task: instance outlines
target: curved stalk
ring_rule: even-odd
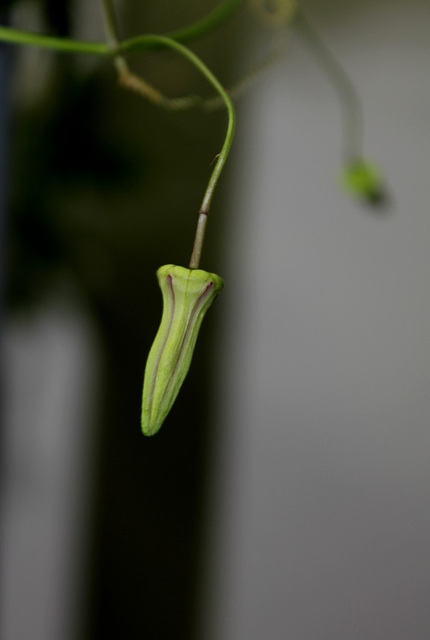
[[[206,16],[200,20],[184,28],[170,32],[167,36],[179,42],[186,42],[205,34],[225,22],[231,14],[239,8],[241,4],[244,4],[244,0],[223,0]]]
[[[318,64],[338,94],[343,114],[343,153],[345,164],[349,165],[362,156],[363,115],[361,101],[353,83],[344,69],[314,29],[301,9],[297,9],[292,23],[298,34],[314,55]]]
[[[232,101],[219,81],[197,55],[176,40],[165,36],[147,35],[139,38],[139,44],[157,45],[173,49],[188,60],[208,81],[215,89],[225,104],[228,112],[228,125],[224,144],[219,154],[205,193],[199,213],[195,238],[189,268],[196,270],[199,266],[209,212],[211,203],[215,189],[228,155],[232,142],[235,123],[235,114]],[[157,95],[161,97],[161,94],[142,79],[135,76],[130,71],[126,61],[121,54],[124,51],[132,51],[133,41],[120,42],[118,27],[115,14],[111,0],[102,0],[107,34],[112,46],[115,61],[121,81],[127,86],[131,82],[139,82],[138,88],[145,91],[157,91]],[[227,7],[231,7],[234,3],[229,0],[218,6],[218,15],[224,15]],[[206,23],[213,18],[214,12],[206,19]],[[187,33],[190,34],[191,27]]]
[[[114,13],[110,15],[106,14],[110,45],[50,37],[15,30],[0,26],[0,40],[22,44],[29,44],[64,51],[78,53],[90,53],[107,56],[113,56],[119,67],[125,62],[120,54],[124,52],[136,52],[160,47],[173,49],[188,60],[208,81],[220,96],[226,105],[228,116],[228,122],[227,131],[221,151],[217,156],[217,160],[204,195],[199,214],[195,238],[189,268],[196,270],[199,266],[209,212],[215,189],[228,156],[233,139],[235,124],[235,113],[232,101],[220,82],[198,56],[179,42],[167,36],[153,35],[148,35],[118,43]],[[237,0],[222,3],[224,10],[223,16],[227,15],[225,10],[227,6],[231,7],[239,5]],[[104,5],[109,12],[111,5],[104,0]]]
[[[199,57],[190,50],[178,42],[164,36],[153,35],[141,36],[150,44],[158,44],[164,47],[171,48],[187,59],[208,81],[222,98],[226,106],[228,115],[228,124],[225,139],[221,150],[219,154],[202,201],[199,214],[195,239],[189,266],[190,269],[197,269],[199,266],[209,212],[215,189],[229,153],[233,139],[235,124],[235,113],[232,101],[219,81]],[[122,42],[114,54],[121,53],[127,49]]]

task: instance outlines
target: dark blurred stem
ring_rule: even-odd
[[[361,101],[354,85],[347,73],[312,26],[302,10],[297,9],[293,23],[294,27],[298,35],[313,54],[320,67],[336,91],[341,105],[343,120],[342,145],[343,160],[348,166],[362,157],[363,117]]]

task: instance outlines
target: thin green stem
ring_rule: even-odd
[[[34,46],[62,52],[89,54],[107,56],[111,55],[111,47],[105,43],[84,41],[73,39],[47,36],[42,34],[33,33],[2,26],[0,26],[0,40],[8,43]],[[244,0],[223,0],[209,14],[199,21],[187,27],[169,33],[164,36],[179,42],[184,42],[205,34],[222,23],[242,4]],[[125,41],[124,51],[141,52],[150,49],[163,48],[163,44],[153,41],[149,42],[145,40],[145,36],[141,37],[138,36]]]
[[[76,40],[57,38],[24,32],[0,26],[0,40],[18,44],[28,44],[63,51],[78,53],[89,53],[106,56],[113,56],[116,61],[123,61],[121,54],[125,52],[135,52],[158,48],[171,48],[187,59],[208,81],[222,98],[226,106],[228,115],[228,124],[225,139],[221,150],[217,157],[216,163],[203,198],[199,213],[196,234],[189,266],[193,269],[197,269],[200,262],[208,216],[215,189],[227,159],[233,139],[235,124],[235,113],[232,101],[221,84],[210,70],[196,54],[171,37],[156,35],[145,35],[119,43],[115,16],[109,0],[103,0],[107,30],[111,44],[85,42]],[[227,17],[232,10],[238,6],[242,0],[225,0],[209,16],[193,26],[179,32],[175,32],[175,38],[184,40],[201,34],[220,22]]]
[[[240,5],[244,4],[244,0],[222,0],[210,13],[200,20],[184,28],[165,34],[168,37],[178,42],[186,42],[194,39],[212,30],[225,22],[230,15],[240,7]]]
[[[235,114],[232,102],[222,85],[198,56],[178,42],[165,36],[147,35],[139,38],[140,43],[152,44],[158,44],[163,47],[172,48],[195,66],[215,89],[225,103],[228,113],[228,126],[224,144],[219,154],[205,193],[199,212],[196,233],[189,267],[196,270],[199,266],[204,240],[209,212],[215,189],[224,166],[233,140],[235,121]],[[102,0],[103,4],[108,35],[112,43],[119,43],[119,35],[114,11],[110,0]],[[115,52],[115,60],[119,68],[129,73],[127,65],[120,52],[127,50],[127,43],[120,43]]]
[[[225,103],[228,114],[228,124],[225,139],[221,150],[219,154],[213,171],[203,198],[199,213],[196,234],[189,267],[196,270],[199,267],[209,212],[214,193],[216,187],[229,153],[233,139],[235,124],[235,113],[232,101],[221,84],[210,70],[197,55],[181,44],[171,39],[164,36],[152,35],[147,35],[145,38],[148,44],[158,44],[164,47],[173,49],[188,60],[208,81],[222,97]],[[120,45],[117,51],[118,54],[124,50],[124,43]]]
[[[362,157],[363,116],[361,102],[355,87],[347,73],[311,25],[301,9],[296,9],[293,25],[303,41],[314,55],[316,60],[338,94],[343,114],[343,154],[345,162],[349,164]]]
[[[101,43],[54,37],[19,30],[8,27],[0,26],[0,41],[7,42],[12,44],[31,45],[61,52],[88,54],[107,56],[111,55],[111,51],[107,44]]]

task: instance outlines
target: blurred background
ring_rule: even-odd
[[[0,191],[2,267],[2,396],[0,537],[0,636],[6,640],[74,640],[116,638],[234,640],[284,639],[427,640],[430,634],[430,335],[429,331],[430,147],[429,27],[430,6],[426,0],[304,1],[300,5],[356,83],[365,111],[364,153],[384,171],[388,202],[376,208],[354,199],[342,187],[340,108],[334,90],[293,28],[288,31],[285,55],[238,103],[238,128],[233,150],[213,204],[202,267],[224,276],[226,287],[203,326],[191,370],[173,410],[159,434],[149,440],[139,433],[140,397],[145,360],[161,317],[161,299],[154,271],[164,263],[188,264],[198,208],[225,131],[225,112],[164,112],[119,88],[109,61],[7,45],[0,46]],[[225,24],[190,45],[228,87],[272,46],[273,29],[258,24],[246,10],[240,10]],[[104,39],[101,8],[97,2],[3,1],[0,23],[30,30],[96,40]],[[199,19],[217,3],[207,0],[148,2],[118,2],[121,34],[164,33]],[[169,52],[149,52],[129,59],[134,69],[170,96],[212,92],[188,64]]]

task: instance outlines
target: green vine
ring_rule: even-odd
[[[61,52],[83,54],[89,54],[101,56],[113,56],[116,52],[106,43],[83,41],[74,39],[54,37],[15,29],[10,27],[0,26],[0,40],[13,44],[35,46]],[[183,43],[197,38],[213,30],[224,22],[243,4],[244,0],[222,0],[207,16],[187,27],[165,34],[164,37]],[[160,42],[148,41],[145,36],[136,36],[120,42],[121,51],[136,52],[158,49],[168,46]]]
[[[154,102],[162,102],[164,98],[159,92],[141,78],[133,74],[129,69],[122,53],[136,53],[156,49],[167,48],[175,51],[190,62],[207,80],[215,90],[227,109],[228,121],[225,139],[206,189],[199,213],[196,234],[190,261],[190,268],[195,270],[199,267],[209,212],[215,189],[227,159],[232,143],[235,126],[235,114],[232,102],[222,85],[201,59],[181,42],[195,38],[216,27],[228,18],[232,12],[238,8],[244,0],[223,0],[206,17],[190,26],[167,35],[144,35],[121,41],[111,0],[101,0],[105,18],[108,43],[100,43],[53,37],[21,31],[12,28],[0,26],[0,40],[15,44],[38,46],[61,52],[89,54],[112,57],[119,74],[120,83],[129,88],[136,90]]]

